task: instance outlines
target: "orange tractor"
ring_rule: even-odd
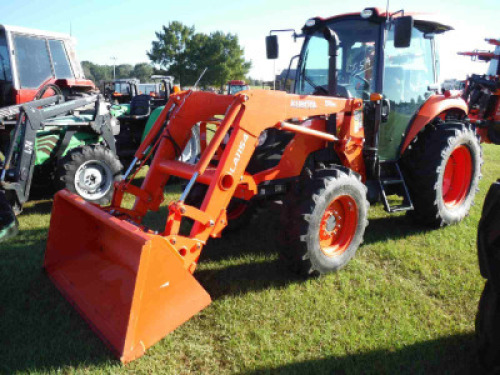
[[[211,298],[193,276],[203,247],[211,237],[218,237],[250,211],[260,200],[281,200],[285,201],[281,255],[293,270],[307,276],[334,272],[346,265],[360,247],[367,224],[368,200],[381,200],[388,212],[410,211],[416,220],[434,226],[457,223],[469,212],[480,176],[481,154],[479,141],[472,126],[466,121],[467,105],[457,92],[436,93],[437,73],[433,35],[449,30],[450,26],[398,14],[390,15],[371,8],[360,13],[308,20],[299,36],[304,39],[294,92],[250,90],[228,95],[189,91],[173,94],[151,130],[138,149],[123,181],[118,183],[110,206],[102,207],[86,202],[68,191],[62,191],[55,196],[44,265],[51,280],[124,363],[144,355],[145,350],[208,305]],[[164,189],[171,175],[189,180],[179,199],[169,203],[165,225],[156,230],[147,227],[143,220],[149,211],[158,211],[164,200]],[[191,128],[198,124],[201,131],[202,155],[195,165],[177,161],[178,155],[190,138]],[[133,177],[154,154],[141,187],[134,185]],[[268,58],[277,57],[277,37],[273,35],[266,39]],[[208,125],[217,127],[209,143],[206,134]],[[399,194],[401,202],[395,205],[388,198]],[[135,200],[132,208],[124,197],[132,195]]]

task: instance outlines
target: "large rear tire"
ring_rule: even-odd
[[[495,291],[490,281],[487,281],[479,302],[478,311],[476,317],[475,323],[477,351],[479,362],[487,371],[491,371],[496,368],[498,370],[500,367],[500,309],[499,296],[497,291]]]
[[[289,192],[284,202],[282,222],[283,228],[280,247],[280,253],[292,271],[306,277],[319,275],[337,271],[345,266],[355,254],[363,239],[365,229],[368,223],[367,218],[369,204],[366,198],[366,188],[355,174],[349,170],[334,167],[305,174],[300,184],[301,188]]]
[[[406,152],[402,160],[403,173],[414,205],[414,211],[409,211],[409,215],[418,222],[429,226],[436,227],[458,223],[468,215],[478,188],[479,180],[481,176],[482,152],[479,139],[470,123],[455,121],[450,121],[437,126],[429,125],[412,145],[411,149]]]
[[[114,182],[119,181],[122,177],[122,165],[116,155],[109,149],[101,145],[89,146],[78,147],[69,151],[64,158],[59,161],[58,168],[58,174],[59,188],[65,188],[75,194],[79,195],[87,201],[101,205],[108,204],[112,198],[114,187]]]

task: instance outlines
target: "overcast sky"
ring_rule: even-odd
[[[196,0],[173,1],[165,0],[125,0],[121,1],[95,0],[24,0],[20,1],[0,0],[0,23],[68,33],[71,25],[72,33],[78,40],[77,53],[80,59],[102,64],[112,64],[111,56],[117,57],[117,64],[126,63],[149,62],[146,53],[155,37],[155,32],[174,19],[193,27],[198,31],[208,33],[218,30],[237,34],[244,49],[246,59],[252,61],[251,77],[270,80],[273,75],[274,62],[266,60],[264,39],[271,29],[293,28],[299,31],[307,19],[316,16],[326,17],[347,12],[359,11],[366,7],[376,6],[385,9],[387,0],[364,1],[360,0],[251,0],[216,1]],[[468,58],[455,55],[457,51],[492,48],[483,41],[487,37],[500,37],[498,26],[500,10],[500,0],[420,0],[416,1],[390,0],[390,11],[404,9],[409,12],[432,12],[457,29],[441,36],[441,78],[463,78],[468,73],[484,73],[487,66],[483,63],[471,62]],[[290,58],[298,51],[299,43],[294,44],[289,36],[281,35],[280,40],[280,58],[276,63],[277,72],[286,67]]]

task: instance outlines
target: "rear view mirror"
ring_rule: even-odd
[[[277,59],[278,57],[279,52],[278,47],[278,39],[276,35],[270,35],[266,37],[266,50],[267,58],[270,59]]]
[[[399,17],[395,19],[394,40],[394,47],[399,48],[405,48],[410,46],[412,31],[414,22],[412,16],[402,16],[404,17]]]

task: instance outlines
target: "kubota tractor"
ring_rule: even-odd
[[[210,297],[193,276],[203,247],[210,237],[218,237],[260,200],[284,200],[281,254],[292,269],[306,276],[328,273],[344,267],[355,254],[362,241],[367,223],[368,197],[375,202],[380,196],[388,212],[409,210],[417,221],[434,226],[456,223],[467,215],[476,192],[481,166],[481,148],[473,127],[467,120],[467,105],[458,92],[437,93],[437,54],[433,37],[452,28],[438,22],[395,14],[385,14],[372,7],[360,13],[308,20],[298,36],[304,39],[294,92],[249,90],[232,95],[218,95],[206,92],[186,91],[172,95],[138,150],[122,182],[117,183],[110,207],[97,207],[66,191],[57,194],[54,203],[44,263],[47,274],[63,294],[79,311],[122,361],[127,362],[144,354],[145,350],[210,303]],[[147,228],[143,220],[148,211],[157,211],[164,200],[164,188],[171,175],[190,180],[179,199],[170,203],[164,228]],[[178,153],[188,143],[192,128],[200,124],[203,153],[195,165],[177,161]],[[138,164],[143,165],[153,153],[154,157],[141,187],[132,184]],[[277,38],[273,35],[267,39],[268,57],[277,57]],[[217,126],[213,138],[207,143],[206,132],[208,123]],[[396,194],[402,197],[399,205],[390,204],[387,196]],[[126,206],[125,195],[135,196],[134,206]]]

